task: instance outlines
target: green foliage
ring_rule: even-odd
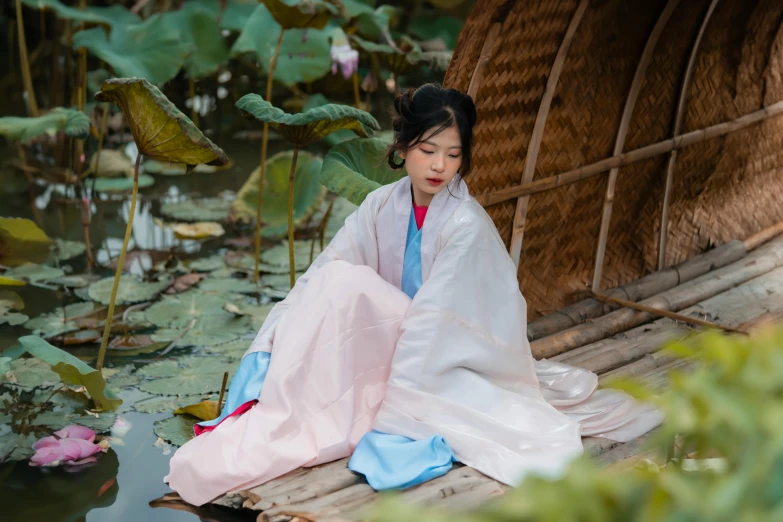
[[[187,415],[176,415],[172,417],[156,421],[154,424],[154,431],[156,435],[165,441],[177,446],[181,446],[194,437],[193,427],[199,420],[193,416]]]
[[[8,116],[0,118],[0,135],[11,141],[27,142],[41,136],[58,132],[63,132],[68,136],[83,139],[90,134],[90,120],[85,114],[75,109],[69,109],[58,107],[41,116],[35,117],[16,117]]]
[[[100,177],[95,180],[94,188],[98,192],[127,192],[132,190],[133,188],[134,181],[132,177],[114,177],[110,178],[106,177]],[[140,174],[138,180],[138,188],[146,188],[153,185],[155,183],[155,179],[151,176],[146,174]]]
[[[140,390],[159,395],[192,395],[219,392],[221,388],[224,373],[229,371],[229,382],[238,366],[237,361],[221,359],[214,357],[185,356],[175,360],[167,360],[153,363],[141,369],[136,373],[151,379],[140,384]]]
[[[371,139],[355,139],[338,145],[331,149],[324,159],[320,180],[329,190],[342,196],[355,205],[360,205],[369,193],[384,185],[392,183],[402,178],[406,173],[402,170],[395,170],[390,167],[385,157],[390,143],[377,138]]]
[[[229,50],[223,38],[215,16],[199,2],[186,2],[182,9],[164,14],[173,26],[179,30],[183,40],[191,46],[192,51],[187,57],[184,65],[188,76],[197,79],[203,78],[214,73],[222,66],[227,63],[229,56]]]
[[[180,221],[224,221],[227,217],[232,203],[222,198],[217,197],[194,199],[180,202],[168,202],[162,204],[160,210],[161,214]]]
[[[670,344],[669,349],[680,357],[694,357],[702,364],[691,374],[672,373],[670,387],[657,401],[666,413],[666,423],[653,435],[653,446],[663,453],[677,435],[680,458],[694,454],[698,458],[717,455],[725,462],[725,470],[694,470],[693,459],[677,458],[661,469],[653,464],[622,471],[602,468],[586,456],[574,461],[564,476],[558,480],[529,477],[517,488],[473,512],[455,514],[403,505],[398,498],[387,498],[368,519],[374,522],[392,522],[412,520],[423,522],[485,522],[501,520],[548,522],[624,522],[633,520],[647,522],[780,520],[783,515],[783,498],[780,493],[783,482],[783,327],[776,327],[749,338],[709,332],[686,341]]]
[[[286,30],[295,29],[323,29],[329,21],[331,17],[338,13],[337,7],[331,3],[323,0],[309,0],[305,2],[298,0],[261,0],[278,24]]]
[[[22,3],[30,7],[45,10],[53,10],[59,18],[80,22],[93,23],[105,25],[111,27],[118,25],[122,25],[139,22],[140,18],[124,7],[118,5],[114,5],[106,7],[88,6],[83,10],[76,7],[71,7],[63,4],[57,0],[22,0]]]
[[[43,262],[48,258],[51,242],[47,235],[32,220],[21,218],[12,218],[0,217],[0,264],[7,266],[16,266],[32,262]],[[12,277],[9,273],[8,277]]]
[[[151,300],[169,285],[168,281],[146,282],[138,282],[134,276],[125,274],[121,276],[115,302],[117,304],[126,304],[137,303]],[[114,277],[107,277],[90,285],[88,292],[90,299],[105,305],[109,304]]]

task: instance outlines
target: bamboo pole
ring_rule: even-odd
[[[30,112],[33,117],[39,116],[39,111],[34,90],[33,85],[26,43],[23,17],[21,0],[16,0],[16,14],[17,30],[20,60],[20,65],[25,91],[27,94],[27,100]]]
[[[705,253],[691,258],[678,265],[647,275],[626,285],[607,290],[605,294],[630,300],[636,302],[650,297],[700,276],[712,270],[723,267],[743,258],[748,252],[741,241],[733,240]],[[617,309],[617,306],[604,304],[594,298],[589,297],[529,323],[527,331],[529,340],[533,341],[577,325],[586,321]]]
[[[712,271],[691,281],[644,300],[640,304],[663,310],[678,311],[698,303],[773,270],[783,265],[783,237],[767,244],[740,260],[717,270]],[[623,308],[589,322],[538,340],[531,343],[531,351],[536,358],[549,358],[606,338],[647,322],[655,318],[654,314]]]
[[[746,249],[751,250],[756,248],[760,245],[769,241],[778,235],[783,234],[783,221],[777,224],[763,230],[758,233],[751,236],[743,242]]]
[[[620,167],[667,153],[673,150],[700,143],[738,131],[773,117],[783,114],[783,101],[779,101],[761,109],[732,120],[686,133],[679,136],[636,149],[632,151],[607,158],[585,166],[529,183],[475,196],[476,201],[485,207],[497,204],[526,195],[547,191],[578,182],[605,172],[613,168]]]
[[[659,39],[668,21],[678,4],[680,0],[668,0],[647,41],[638,65],[627,97],[617,135],[613,155],[620,155],[623,151],[629,126],[642,85]],[[601,281],[612,211],[619,168],[615,167],[610,170],[604,201],[599,236],[597,245],[591,289],[597,292],[601,287]]]
[[[490,27],[482,48],[481,53],[472,74],[468,89],[467,94],[475,101],[479,87],[483,79],[484,71],[490,60],[495,43],[500,33],[502,26],[502,22],[496,22]]]
[[[691,84],[697,56],[705,30],[719,0],[712,0],[709,6],[698,32],[691,51],[680,91],[672,133],[672,137],[680,135],[685,112],[687,94]],[[669,212],[674,174],[677,155],[677,150],[672,150],[668,159],[665,181],[664,195],[658,244],[658,269],[662,270],[665,266]]]
[[[575,33],[585,13],[589,0],[581,0],[571,20],[551,68],[544,94],[541,101],[527,151],[525,165],[521,183],[527,184],[533,181],[534,174],[546,123],[551,105],[568,52]],[[530,195],[525,195],[518,198],[514,217],[510,247],[510,255],[517,268],[519,264]]]

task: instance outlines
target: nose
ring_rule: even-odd
[[[439,154],[435,154],[433,158],[433,163],[432,161],[431,169],[436,172],[442,172],[444,169],[444,162],[442,156]]]

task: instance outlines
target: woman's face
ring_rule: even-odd
[[[458,172],[462,161],[461,141],[459,131],[455,124],[439,133],[434,134],[437,128],[433,128],[424,133],[423,140],[400,155],[405,161],[406,170],[412,181],[414,201],[417,205],[424,206],[429,205],[434,195],[445,188]]]

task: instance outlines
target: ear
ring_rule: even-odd
[[[405,160],[406,158],[406,151],[398,151],[398,155],[399,155],[401,159]]]

